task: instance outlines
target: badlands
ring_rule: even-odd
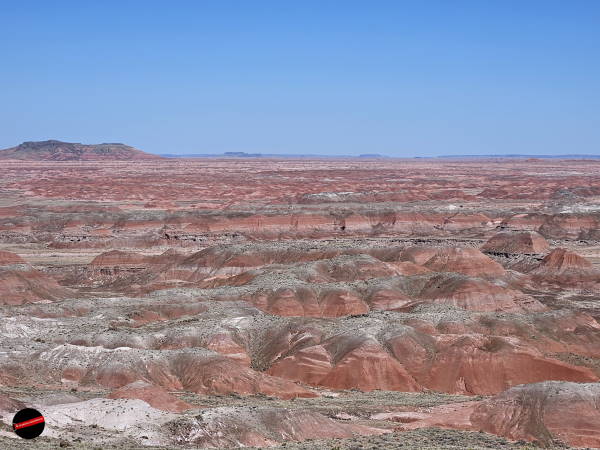
[[[49,143],[51,152],[30,143],[1,161],[0,189],[0,448],[107,448],[274,447],[318,449],[600,447],[600,160],[522,159],[393,159],[139,158],[129,161],[93,157],[95,150]],[[11,429],[13,414],[26,406],[37,408],[47,419],[44,434],[32,441],[20,440]],[[72,159],[72,150],[85,156]]]

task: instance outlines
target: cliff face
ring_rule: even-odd
[[[0,150],[0,159],[32,160],[33,161],[83,161],[106,160],[121,160],[125,161],[134,160],[149,160],[162,159],[159,156],[146,153],[133,147],[118,143],[106,143],[89,145],[78,143],[70,143],[53,140],[30,142],[25,142],[15,147]]]

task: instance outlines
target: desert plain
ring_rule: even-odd
[[[6,159],[0,162],[0,448],[125,448],[270,447],[315,449],[600,447],[600,160],[500,158],[462,159],[150,158],[130,161],[98,160],[39,161]],[[26,406],[36,407],[46,418],[45,433],[31,442],[20,440],[11,429],[13,413]]]

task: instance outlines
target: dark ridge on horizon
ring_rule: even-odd
[[[51,139],[43,141],[26,141],[17,146],[0,150],[0,160],[5,159],[53,161],[120,160],[118,161],[172,158],[237,158],[312,159],[454,159],[496,159],[500,158],[513,159],[600,159],[600,154],[573,154],[543,155],[512,153],[502,154],[448,155],[426,156],[390,156],[377,153],[365,153],[357,155],[301,154],[253,153],[239,151],[233,151],[221,153],[192,153],[188,154],[168,153],[157,154],[140,150],[122,143],[83,144],[76,142],[67,142]]]
[[[0,159],[9,159],[35,161],[95,161],[99,160],[114,161],[124,161],[143,160],[162,159],[161,156],[149,153],[121,143],[112,143],[90,144],[72,143],[55,140],[47,140],[43,141],[27,141],[17,146],[0,150]]]

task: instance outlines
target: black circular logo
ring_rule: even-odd
[[[43,432],[45,425],[45,420],[43,416],[39,411],[29,408],[25,408],[16,413],[13,419],[13,429],[18,436],[25,439],[32,439],[38,437]]]

